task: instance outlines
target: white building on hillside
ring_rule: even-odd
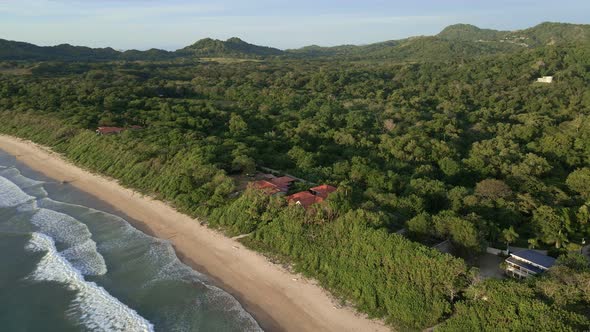
[[[537,79],[538,84],[539,83],[552,83],[553,79],[553,76],[544,76]]]

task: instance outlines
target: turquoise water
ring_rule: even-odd
[[[206,277],[180,262],[168,242],[149,236],[134,228],[112,208],[67,184],[56,183],[35,173],[17,162],[13,157],[0,151],[0,331],[260,331],[258,324],[231,295],[212,285]]]

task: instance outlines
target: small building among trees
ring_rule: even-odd
[[[546,271],[555,264],[555,258],[543,254],[534,250],[525,250],[514,253],[511,253],[509,257],[505,260],[506,264],[506,273],[510,276],[520,279],[539,274]]]
[[[549,84],[553,82],[553,76],[544,76],[537,79],[538,84],[539,83],[545,83]]]
[[[271,174],[263,174],[264,179],[252,182],[252,186],[257,189],[261,190],[270,195],[279,194],[286,194],[292,184],[296,179],[288,176],[276,177]]]
[[[337,188],[329,185],[324,184],[324,185],[317,186],[309,189],[308,191],[304,191],[296,193],[287,197],[287,201],[290,203],[294,203],[301,206],[306,209],[314,204],[323,202],[332,193],[337,190]]]

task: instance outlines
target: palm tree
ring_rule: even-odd
[[[528,238],[529,247],[530,249],[534,249],[538,246],[539,242],[540,241],[536,238],[530,238],[529,240]]]
[[[512,243],[517,240],[519,236],[515,231],[512,225],[510,228],[502,230],[502,237],[507,245],[507,252],[509,252],[509,244]]]

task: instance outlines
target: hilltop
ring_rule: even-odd
[[[509,31],[503,31],[488,29],[482,29],[473,25],[465,24],[459,24],[448,26],[435,36],[420,36],[359,46],[349,45],[330,47],[311,46],[287,51],[290,55],[298,57],[342,57],[360,60],[365,59],[382,59],[404,61],[450,60],[456,58],[466,58],[501,53],[509,53],[525,49],[551,45],[579,42],[585,43],[590,42],[590,25],[581,25],[561,23],[550,23],[546,22],[525,30]]]
[[[276,48],[252,44],[235,37],[223,41],[209,38],[202,39],[189,46],[173,51],[154,49],[145,51],[131,50],[122,52],[109,48],[91,48],[66,44],[45,47],[27,43],[0,39],[0,60],[59,61],[165,60],[184,58],[205,58],[212,57],[227,58],[260,59],[274,57],[315,59],[316,58],[336,58],[352,60],[387,60],[401,62],[432,61],[444,61],[504,53],[511,53],[547,45],[555,45],[571,43],[590,43],[590,25],[585,25],[547,22],[528,29],[513,31],[504,31],[480,28],[469,24],[459,24],[448,26],[435,36],[419,36],[364,45],[344,45],[329,47],[314,45],[284,51]]]
[[[201,56],[212,57],[223,57],[227,56],[236,57],[240,57],[273,56],[282,55],[283,51],[275,48],[260,46],[248,43],[238,38],[234,37],[225,41],[208,38],[202,39],[191,45],[176,51],[178,55],[203,57]]]

